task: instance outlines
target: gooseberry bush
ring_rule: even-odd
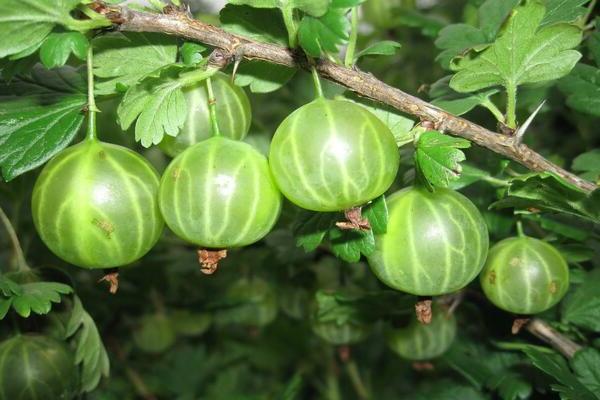
[[[0,400],[109,399],[441,399],[600,399],[600,45],[600,19],[596,0],[277,0],[184,1],[0,0],[0,302]]]

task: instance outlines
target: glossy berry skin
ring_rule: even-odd
[[[469,199],[457,192],[448,189],[438,188],[433,193],[424,188],[411,187],[399,191],[388,197],[387,201],[389,213],[387,233],[375,237],[376,251],[368,258],[371,269],[381,281],[392,288],[412,294],[424,296],[431,296],[452,293],[464,287],[474,279],[482,269],[488,252],[489,242],[487,227],[480,213]]]
[[[74,355],[65,344],[49,337],[38,335],[18,335],[0,343],[0,400],[18,400],[59,399],[70,400],[76,395],[78,387],[78,375]]]
[[[203,248],[222,248],[241,247],[258,241],[270,231],[278,218],[281,206],[281,196],[272,178],[266,158],[251,146],[245,143],[221,137],[214,137],[191,147],[176,157],[166,169],[161,180],[159,199],[162,213],[169,228],[180,237]]]
[[[241,141],[248,133],[251,123],[251,107],[250,102],[243,89],[232,83],[230,77],[219,72],[211,78],[220,134],[225,137]],[[169,156],[174,157],[189,147],[213,136],[209,113],[206,80],[196,85],[184,89],[184,95],[187,103],[188,111],[184,125],[176,137],[166,135],[160,144],[160,148]]]
[[[556,248],[545,242],[534,238],[522,236],[510,238],[503,240],[492,247],[485,266],[480,278],[483,290],[487,298],[498,307],[506,311],[518,314],[534,314],[542,312],[557,304],[564,296],[569,286],[569,269],[566,261]]]
[[[271,143],[269,159],[274,178],[283,195],[296,205],[309,210],[324,212],[345,210],[357,206],[362,205],[384,193],[394,181],[399,165],[399,155],[394,136],[384,123],[363,107],[353,102],[320,98],[294,111],[284,120],[277,130]]]
[[[439,308],[434,308],[432,319],[430,324],[423,324],[414,319],[411,322],[407,327],[399,329],[391,329],[386,332],[386,337],[388,345],[393,351],[401,357],[408,360],[417,361],[429,360],[438,357],[447,351],[452,344],[456,336],[457,324],[454,315],[449,315]]]
[[[137,153],[124,147],[92,140],[86,140],[61,152],[46,165],[37,180],[33,191],[32,202],[33,221],[42,240],[57,256],[74,265],[86,268],[108,268],[122,266],[132,263],[148,252],[158,240],[163,230],[164,224],[158,206],[158,195],[159,175],[150,163]]]

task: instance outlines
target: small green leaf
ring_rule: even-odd
[[[448,187],[451,181],[459,178],[462,169],[460,162],[465,160],[465,154],[459,149],[470,147],[470,142],[464,139],[451,137],[436,131],[426,131],[420,136],[416,145],[416,150],[415,157],[419,170],[428,182],[434,186],[443,187]]]
[[[246,5],[235,5],[229,4],[220,11],[220,19],[222,28],[227,31],[253,40],[284,45],[288,45],[288,35],[280,12],[273,9],[254,8]]]
[[[362,216],[368,220],[370,224],[372,230],[375,235],[383,234],[387,232],[388,214],[388,210],[384,194],[375,199],[362,208]]]
[[[193,66],[198,64],[203,58],[202,54],[207,48],[197,43],[191,42],[185,42],[181,47],[180,51],[181,53],[182,62],[187,66]]]
[[[560,23],[571,23],[584,16],[588,10],[583,6],[591,0],[546,0],[546,13],[541,23],[542,26]]]
[[[176,39],[171,36],[155,33],[126,33],[114,33],[101,36],[93,40],[94,52],[94,75],[103,79],[96,83],[96,94],[108,94],[115,93],[118,87],[127,88],[136,84],[148,75],[168,65],[175,63],[177,59],[177,50]]]
[[[582,33],[578,27],[565,24],[557,24],[540,28],[539,25],[545,13],[544,6],[536,2],[529,2],[524,5],[516,8],[499,37],[490,47],[480,53],[470,54],[463,58],[454,60],[451,66],[454,70],[458,71],[450,81],[450,87],[459,92],[471,92],[494,86],[516,87],[523,84],[549,81],[561,78],[569,73],[581,57],[580,53],[572,49],[581,43]]]
[[[14,295],[12,299],[12,307],[19,315],[25,318],[29,317],[32,311],[36,314],[46,314],[52,309],[52,303],[60,303],[61,299],[61,294],[68,294],[73,292],[71,287],[62,283],[50,282],[34,282],[21,284],[22,293],[18,295]]]
[[[367,256],[371,255],[375,249],[375,242],[373,232],[372,230],[365,231],[351,230],[343,230],[338,228],[334,228],[329,231],[329,237],[333,254],[337,257],[347,262],[352,263],[358,262],[360,260],[361,254]]]
[[[300,213],[298,219],[299,223],[295,229],[296,243],[298,247],[303,247],[305,251],[309,252],[314,250],[321,244],[330,228],[334,226],[335,218],[338,214],[334,213],[312,213],[307,211]]]
[[[559,88],[567,97],[567,103],[572,109],[595,116],[600,116],[600,69],[586,64],[577,64],[570,74],[559,81]]]
[[[334,53],[338,51],[338,46],[342,45],[348,38],[349,22],[346,16],[347,9],[343,8],[330,8],[327,13],[318,18],[309,16],[304,17],[301,22],[298,31],[298,36],[300,45],[309,56],[317,58],[323,53]]]
[[[585,348],[580,350],[575,354],[570,363],[579,381],[587,387],[592,393],[600,394],[600,367],[600,353],[598,350],[591,348]]]
[[[572,169],[576,171],[581,172],[581,176],[585,179],[596,181],[600,180],[600,149],[595,149],[588,152],[582,154],[577,157],[573,160]]]
[[[87,51],[89,43],[86,37],[82,34],[78,32],[67,32],[65,33],[52,33],[46,38],[40,49],[40,58],[43,64],[48,68],[53,68],[63,66],[67,61],[71,53],[81,60],[85,60],[87,55]]]
[[[355,60],[356,61],[361,58],[366,56],[379,55],[391,56],[396,54],[398,49],[403,45],[395,41],[386,40],[379,42],[373,44],[361,51],[356,55]]]
[[[310,15],[318,17],[322,15],[326,12],[331,0],[228,0],[228,3],[236,5],[246,5],[255,8],[266,8],[293,9],[298,9]]]
[[[583,282],[572,289],[561,304],[562,323],[573,324],[581,328],[590,330],[594,332],[600,332],[600,294],[597,289],[600,284],[600,272],[596,271],[591,273],[587,273]]]
[[[248,86],[253,93],[269,93],[277,90],[287,83],[296,73],[296,69],[288,68],[287,67],[260,61],[250,61],[240,64],[235,77],[235,84],[243,87]]]

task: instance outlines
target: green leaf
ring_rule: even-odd
[[[320,322],[335,322],[340,325],[345,324],[350,322],[355,323],[364,323],[368,316],[364,314],[361,303],[364,297],[363,293],[359,291],[352,291],[344,289],[333,292],[326,292],[321,290],[316,293],[315,300],[315,319]]]
[[[61,294],[69,294],[73,291],[71,287],[65,284],[54,282],[33,282],[29,283],[21,284],[22,293],[13,295],[12,300],[12,307],[19,315],[25,318],[29,317],[32,311],[36,314],[46,314],[52,309],[52,303],[61,303]]]
[[[546,13],[541,23],[542,26],[565,22],[568,23],[573,22],[585,15],[587,10],[587,8],[583,6],[591,0],[546,0]]]
[[[593,181],[597,181],[600,180],[600,149],[595,149],[588,152],[582,154],[577,157],[573,160],[572,169],[576,171],[581,172],[581,176],[585,179]]]
[[[299,214],[298,219],[299,223],[295,229],[296,243],[298,247],[303,247],[305,251],[309,252],[314,250],[321,244],[330,228],[334,226],[337,213],[312,213],[307,211]]]
[[[490,177],[490,173],[487,171],[476,167],[470,164],[466,163],[462,163],[462,169],[459,177],[457,180],[451,181],[448,187],[454,190],[459,190],[472,184]]]
[[[443,187],[448,187],[451,181],[459,178],[462,169],[460,162],[465,160],[465,154],[459,149],[470,147],[470,142],[464,139],[447,136],[435,131],[427,131],[421,134],[416,145],[415,159],[419,169],[427,181],[434,186]]]
[[[203,60],[202,52],[206,51],[206,47],[194,42],[185,42],[181,47],[180,51],[181,53],[182,62],[187,66],[195,66]]]
[[[492,204],[490,208],[502,208],[511,207],[521,210],[526,210],[530,208],[535,208],[540,210],[564,213],[586,219],[595,223],[600,223],[600,191],[598,190],[590,194],[565,181],[553,173],[544,172],[526,174],[512,179],[503,199]]]
[[[358,53],[355,57],[355,62],[361,58],[366,56],[379,55],[391,56],[396,54],[398,49],[403,45],[395,41],[385,40],[373,44]]]
[[[86,95],[79,91],[83,80],[76,70],[70,67],[65,67],[57,70],[47,71],[42,68],[35,68],[29,76],[15,78],[10,84],[0,82],[0,165],[5,180],[9,181],[22,174],[39,166],[66,147],[73,139],[79,130],[84,118],[82,109],[86,102]]]
[[[93,41],[94,51],[94,75],[102,80],[96,83],[96,94],[107,94],[116,93],[118,86],[125,89],[136,84],[149,74],[176,62],[177,54],[176,37],[155,33],[113,33],[98,37]]]
[[[375,242],[373,232],[372,230],[365,231],[351,230],[345,230],[334,228],[329,231],[329,238],[331,242],[331,250],[335,256],[347,262],[352,263],[360,261],[361,253],[368,257],[375,249]]]
[[[572,108],[581,112],[596,116],[600,116],[600,69],[586,64],[578,64],[571,72],[559,82],[559,88],[567,97],[567,104]]]
[[[267,8],[294,9],[298,9],[310,15],[318,17],[321,16],[326,12],[331,0],[228,0],[229,4],[240,5],[247,5],[256,8]]]
[[[276,398],[278,400],[294,400],[298,398],[302,389],[303,383],[303,379],[301,373],[296,373],[286,384],[282,391]]]
[[[600,18],[596,18],[596,22],[594,30],[587,40],[588,47],[592,57],[594,60],[596,65],[600,67]]]
[[[141,83],[128,89],[119,105],[117,112],[120,125],[124,131],[128,129],[136,119],[135,132],[135,139],[145,147],[149,147],[153,144],[155,145],[161,142],[165,133],[172,136],[176,136],[186,120],[187,104],[182,91],[183,81],[179,79],[179,67],[165,69],[159,78],[148,78]]]
[[[0,58],[13,55],[17,58],[31,54],[38,48],[56,25],[64,25],[68,27],[74,20],[70,14],[71,10],[77,6],[81,0],[1,0],[0,5],[0,47]]]
[[[4,319],[10,308],[12,302],[12,298],[0,298],[0,320]]]
[[[554,391],[559,392],[562,399],[577,400],[597,400],[598,398],[582,384],[569,368],[567,364],[563,358],[556,354],[551,354],[543,352],[534,348],[528,348],[523,350],[537,368],[556,379],[561,384],[551,386]]]
[[[572,49],[581,43],[582,33],[578,27],[565,24],[557,24],[539,28],[545,12],[544,6],[535,2],[529,2],[514,10],[498,39],[488,48],[480,53],[470,54],[463,58],[454,60],[451,66],[457,72],[450,81],[450,87],[459,92],[471,92],[495,86],[514,88],[523,84],[555,80],[567,75],[581,57],[580,53]]]
[[[323,53],[334,53],[338,51],[338,46],[342,45],[348,38],[348,32],[350,25],[346,16],[347,8],[336,8],[332,7],[322,16],[318,18],[309,16],[304,17],[301,22],[298,31],[298,36],[300,45],[307,54],[312,57],[317,58]]]
[[[94,321],[84,308],[79,298],[74,296],[73,308],[67,325],[66,338],[71,338],[75,344],[76,348],[75,360],[76,364],[81,364],[82,368],[81,377],[81,388],[82,392],[91,392],[98,384],[102,376],[108,377],[109,371],[109,362],[108,355]]]
[[[583,282],[572,289],[567,296],[561,303],[561,310],[562,322],[568,324],[573,324],[581,328],[596,332],[600,332],[600,294],[597,289],[600,284],[600,271],[594,271],[594,272],[586,274]]]
[[[372,230],[375,235],[387,233],[388,211],[386,202],[384,194],[375,199],[362,208],[362,216],[368,220],[370,224]]]
[[[288,35],[280,12],[273,9],[267,9],[255,8],[243,5],[238,6],[229,4],[220,11],[221,27],[228,32],[258,41],[278,44],[287,46],[288,42]]]
[[[51,33],[45,40],[40,49],[40,58],[43,64],[48,68],[53,68],[63,66],[67,61],[71,53],[81,60],[85,60],[87,55],[87,51],[89,44],[88,40],[82,33],[76,32],[67,32],[65,33]]]
[[[600,353],[598,350],[591,348],[585,348],[578,351],[574,356],[570,363],[580,382],[583,383],[592,393],[600,394]]]
[[[456,92],[450,88],[449,83],[452,76],[447,76],[433,83],[429,92],[429,96],[435,99],[431,103],[455,115],[459,116],[465,114],[478,106],[482,105],[486,108],[488,104],[493,104],[490,97],[498,93],[499,89],[493,89],[467,94]]]
[[[296,69],[289,68],[284,66],[269,63],[261,61],[249,61],[240,64],[235,77],[235,84],[243,87],[248,86],[253,93],[269,93],[277,90],[286,84],[296,73]]]
[[[11,297],[14,295],[21,295],[23,292],[23,290],[19,284],[10,279],[3,275],[0,275],[0,292],[3,296],[7,297]]]

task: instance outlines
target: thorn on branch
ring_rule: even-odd
[[[528,118],[523,125],[519,127],[516,131],[514,136],[515,144],[516,145],[520,145],[522,142],[523,137],[525,133],[536,116],[545,104],[546,100],[543,100],[540,104]]]
[[[217,271],[219,261],[227,257],[227,250],[213,250],[201,249],[197,251],[197,253],[199,262],[201,266],[201,272],[207,275],[210,275]]]

